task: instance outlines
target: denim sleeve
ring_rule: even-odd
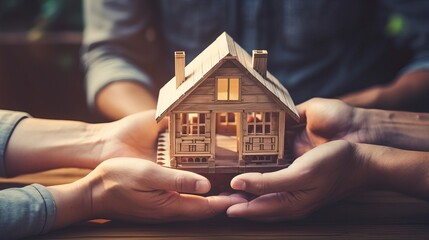
[[[0,191],[0,239],[14,239],[46,233],[50,230],[53,224],[56,212],[55,202],[52,195],[45,187],[38,184],[34,184],[21,188],[12,188]]]
[[[428,12],[429,6],[429,1],[423,1],[413,0],[409,1],[397,0],[384,0],[383,3],[388,10],[389,14],[386,26],[386,30],[394,39],[394,43],[398,48],[406,50],[412,54],[412,60],[400,71],[403,73],[419,70],[429,70],[429,16]]]
[[[150,89],[154,87],[149,75],[141,66],[152,59],[156,55],[155,46],[157,41],[154,29],[152,26],[152,14],[150,2],[155,1],[125,0],[118,1],[114,0],[84,0],[84,10],[85,24],[82,54],[82,59],[86,72],[86,89],[88,105],[93,109],[96,96],[101,89],[111,83],[116,81],[127,80],[139,82]]]
[[[0,177],[6,177],[5,160],[6,149],[8,141],[13,131],[19,122],[23,119],[29,116],[28,114],[21,112],[8,111],[4,110],[0,110]]]

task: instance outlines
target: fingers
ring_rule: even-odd
[[[296,108],[300,117],[300,122],[303,123],[301,122],[306,122],[306,111],[308,104],[309,106],[309,101],[312,101],[310,100],[307,101],[302,103],[296,106]]]
[[[306,152],[314,148],[314,146],[307,132],[305,131],[301,131],[300,133],[296,134],[293,144],[294,153],[297,157],[301,156]]]
[[[306,117],[307,119],[306,113],[308,108],[315,103],[322,101],[324,101],[324,99],[322,98],[313,98],[311,99],[306,101],[298,105],[297,104],[297,109],[298,113],[300,116],[300,122],[306,122]]]
[[[227,209],[227,213],[228,217],[239,218],[255,219],[260,220],[269,220],[275,218],[280,218],[283,213],[279,214],[281,207],[282,207],[277,199],[273,195],[275,194],[270,194],[259,197],[253,201],[242,203],[237,204],[232,206]]]
[[[295,190],[299,186],[294,186],[297,181],[299,180],[301,175],[295,171],[290,169],[285,169],[274,172],[268,173],[246,173],[239,175],[235,177],[231,180],[231,187],[236,190],[246,191],[256,195],[263,195],[269,193],[284,191],[289,190]]]
[[[290,191],[306,189],[314,187],[315,182],[312,185],[312,179],[323,174],[330,175],[326,172],[320,170],[325,169],[334,168],[339,159],[347,159],[353,157],[354,151],[354,146],[349,142],[342,140],[336,140],[319,146],[307,152],[303,155],[295,160],[288,168],[269,173],[247,173],[236,176],[231,181],[231,187],[236,190],[240,190],[252,193],[258,195],[263,195],[268,193]]]
[[[240,203],[232,206],[227,209],[227,213],[228,217],[239,218],[244,218],[256,220],[261,221],[272,221],[282,219],[299,219],[305,217],[308,211],[302,211],[297,207],[296,199],[287,197],[287,193],[273,193],[271,194],[263,195],[247,203]]]
[[[162,167],[156,164],[153,164],[149,171],[146,171],[149,176],[145,177],[150,182],[146,185],[155,190],[167,190],[188,193],[197,193],[201,194],[209,191],[211,187],[209,180],[202,176],[191,172],[173,169]]]
[[[306,183],[310,182],[311,178],[311,174],[314,169],[329,166],[329,162],[336,159],[340,156],[343,156],[350,152],[345,150],[351,149],[348,142],[344,141],[335,141],[318,146],[295,160],[289,167],[278,171],[267,173],[245,173],[234,177],[231,181],[231,187],[236,190],[240,190],[252,193],[258,195],[263,195],[269,193],[289,191],[293,191],[307,188]]]
[[[174,213],[172,217],[173,220],[193,220],[207,218],[212,217],[225,212],[227,208],[233,205],[247,202],[248,201],[238,194],[233,194],[226,196],[216,196],[204,197],[192,195],[182,194],[179,197],[169,208],[172,213]]]
[[[297,104],[297,109],[299,116],[300,114],[301,122],[305,122],[307,118],[307,111],[311,111],[313,109],[323,107],[327,107],[327,104],[331,103],[340,102],[339,100],[335,99],[315,98],[313,98],[309,100],[298,105]]]

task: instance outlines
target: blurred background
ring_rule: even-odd
[[[0,0],[0,109],[7,109],[25,111],[36,117],[62,119],[70,119],[88,121],[96,121],[87,109],[84,90],[84,73],[80,61],[80,47],[83,27],[82,10],[82,1],[76,0]]]

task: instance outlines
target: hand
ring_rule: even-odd
[[[306,121],[306,128],[297,134],[295,138],[294,145],[295,155],[300,156],[309,150],[319,145],[333,140],[342,139],[354,142],[370,143],[374,142],[378,135],[377,131],[368,131],[367,122],[362,109],[352,107],[338,100],[330,99],[314,98],[297,106],[302,121]]]
[[[356,150],[355,144],[350,143],[342,140],[338,140],[321,145],[310,151],[293,162],[288,168],[270,173],[247,173],[239,175],[232,179],[231,188],[248,192],[259,196],[248,203],[239,203],[228,208],[227,212],[228,216],[260,220],[296,219],[304,217],[311,213],[322,206],[336,201],[345,197],[366,187],[368,183],[367,161],[364,157],[360,157]]]
[[[92,181],[94,184],[92,188],[93,210],[95,216],[116,219],[129,220],[139,222],[161,222],[209,218],[225,211],[227,207],[237,203],[242,202],[242,199],[234,196],[214,196],[205,198],[200,196],[185,194],[180,194],[181,192],[202,194],[207,193],[210,189],[210,182],[205,178],[194,173],[162,167],[154,163],[138,159],[124,158],[120,158],[107,161],[101,164],[94,172],[95,177]]]
[[[48,187],[53,195],[57,206],[57,211],[54,228],[62,227],[78,221],[95,218],[115,219],[128,221],[150,223],[166,222],[182,220],[192,220],[209,218],[224,212],[229,206],[247,201],[238,195],[204,197],[195,195],[180,193],[193,193],[200,194],[207,193],[210,189],[210,182],[204,177],[194,173],[162,167],[152,162],[133,158],[118,158],[105,161],[84,178],[72,184]]]
[[[154,110],[151,110],[131,115],[120,120],[111,123],[103,124],[96,126],[98,129],[98,135],[101,140],[99,141],[103,143],[98,155],[97,161],[99,163],[107,159],[118,157],[132,157],[148,159],[155,161],[156,145],[159,132],[166,129],[167,125],[167,119],[163,119],[160,123],[156,123]]]

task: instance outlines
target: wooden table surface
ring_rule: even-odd
[[[254,222],[237,219],[230,219],[223,216],[203,221],[162,224],[150,224],[138,225],[113,221],[97,220],[76,224],[67,228],[34,238],[35,239],[303,239],[362,239],[429,239],[429,203],[421,200],[403,196],[392,192],[367,192],[350,198],[322,209],[306,219],[298,221],[282,222]],[[20,186],[35,182],[46,185],[58,184],[71,182],[87,174],[88,170],[74,169],[61,169],[42,173],[22,176],[9,179],[0,179],[0,189],[15,186]]]

